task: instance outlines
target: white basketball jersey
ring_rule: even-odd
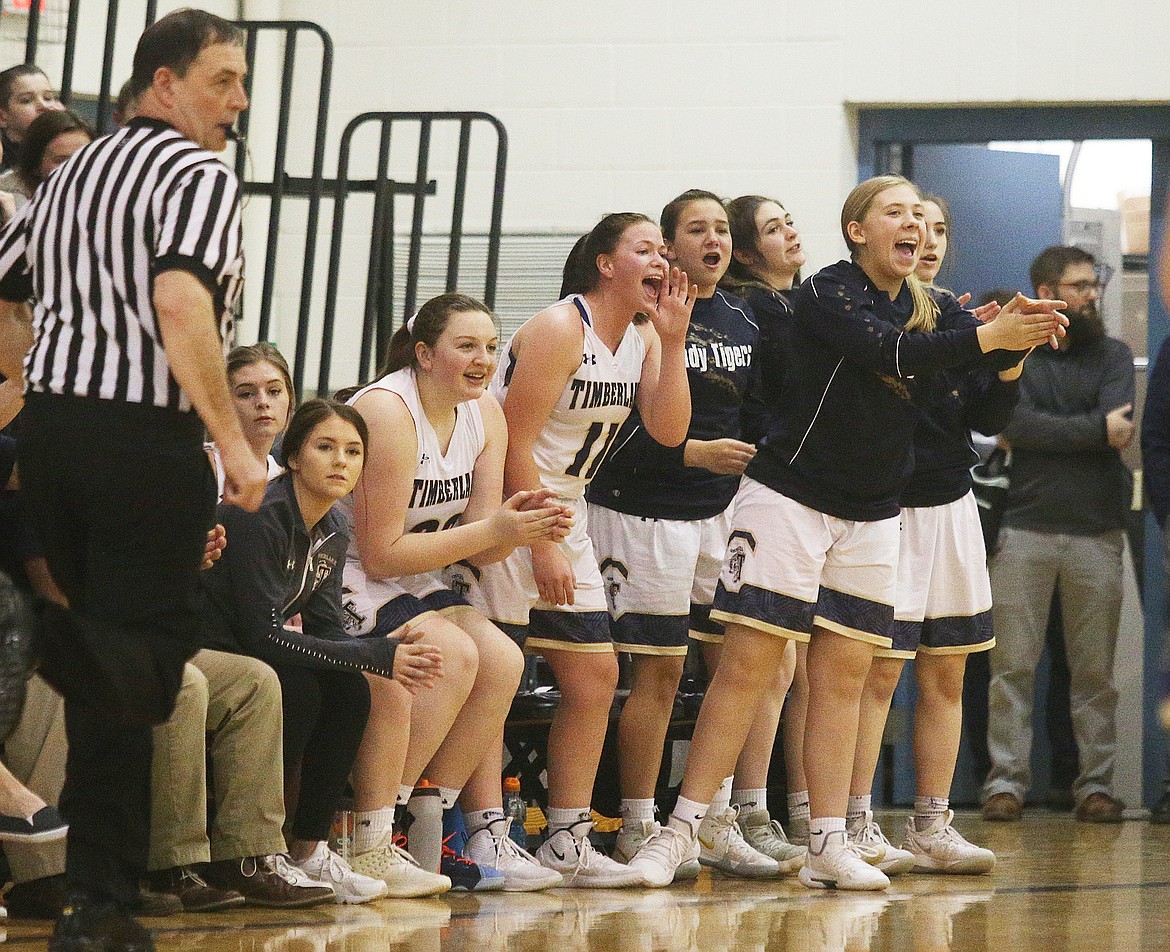
[[[582,362],[566,386],[532,451],[543,486],[568,499],[580,498],[603,460],[633,405],[645,355],[645,341],[632,323],[626,330],[615,353],[611,352],[594,331],[591,312],[583,296],[575,295],[570,299],[581,315],[584,334]],[[504,405],[515,361],[512,352],[513,337],[506,347],[491,386],[491,391]]]
[[[455,527],[466,508],[471,492],[474,466],[485,445],[485,433],[478,401],[462,402],[456,409],[456,423],[446,454],[442,452],[438,436],[423,410],[419,397],[414,368],[408,367],[394,372],[363,388],[348,401],[351,406],[363,395],[373,390],[386,390],[401,396],[414,421],[418,448],[418,462],[405,520],[405,532],[429,532]]]

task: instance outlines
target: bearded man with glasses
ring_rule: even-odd
[[[1123,804],[1113,795],[1117,693],[1112,679],[1122,596],[1123,530],[1131,496],[1130,475],[1120,456],[1135,436],[1132,413],[1135,390],[1133,359],[1128,345],[1107,335],[1096,303],[1104,287],[1094,256],[1076,247],[1058,246],[1045,249],[1033,262],[1030,275],[1037,296],[1066,302],[1067,332],[1058,349],[1037,348],[1020,377],[1020,403],[1002,437],[1012,449],[1012,471],[998,547],[990,562],[996,647],[990,652],[989,745],[992,767],[983,789],[983,817],[989,820],[1019,820],[1031,780],[1030,757],[1035,669],[1044,645],[1046,624],[1054,588],[1059,585],[1069,668],[1073,732],[1080,751],[1080,772],[1073,786],[1076,820],[1088,822],[1122,822]]]

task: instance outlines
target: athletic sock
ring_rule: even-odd
[[[938,819],[944,816],[949,808],[949,798],[941,797],[916,797],[914,807],[914,826],[916,832],[922,832]]]
[[[833,832],[844,832],[846,828],[846,820],[842,817],[830,817],[811,819],[810,829],[809,852],[814,853],[820,853],[824,848],[827,837]]]
[[[631,822],[654,821],[655,801],[652,796],[651,798],[622,798],[620,812],[622,820]]]
[[[724,812],[729,809],[734,778],[728,777],[723,780],[715,794],[709,807],[709,812],[715,814]]]
[[[767,788],[747,788],[745,789],[733,789],[731,795],[731,803],[740,808],[740,813],[744,815],[767,808]]]
[[[872,795],[867,794],[860,796],[849,796],[846,817],[847,821],[851,824],[856,820],[862,819],[866,812],[871,811]]]
[[[354,812],[354,834],[353,849],[355,854],[367,852],[380,844],[388,831],[392,828],[395,816],[395,807],[385,807],[376,810]]]
[[[412,785],[404,784],[400,784],[398,790],[396,804],[400,806],[405,806],[408,802],[413,793],[414,789]]]
[[[439,790],[441,803],[444,810],[451,809],[456,803],[461,792],[461,788],[455,788],[439,786]]]
[[[697,837],[699,827],[709,808],[708,804],[699,803],[680,796],[668,821],[669,826],[688,835],[692,840]]]
[[[485,810],[466,812],[464,816],[465,823],[469,836],[489,827],[493,822],[505,820],[505,815],[502,808],[490,808]]]
[[[569,830],[576,839],[583,839],[592,828],[592,818],[588,808],[556,808],[550,807],[545,811],[548,822],[548,833],[549,837],[562,830]]]
[[[787,799],[788,810],[790,819],[811,819],[811,814],[808,789],[788,794]]]

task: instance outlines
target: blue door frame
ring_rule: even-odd
[[[912,176],[914,144],[1097,139],[1149,139],[1153,142],[1150,234],[1150,286],[1148,316],[1148,352],[1152,359],[1170,332],[1170,316],[1162,303],[1156,270],[1165,231],[1165,212],[1170,186],[1170,103],[1144,105],[936,107],[872,108],[858,107],[858,180],[894,171]],[[1159,675],[1162,647],[1168,622],[1166,569],[1159,531],[1151,516],[1147,516],[1143,606],[1145,618],[1143,712],[1143,773],[1144,803],[1157,801],[1167,774],[1167,744],[1156,717],[1156,706],[1161,686]]]

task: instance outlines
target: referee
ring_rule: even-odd
[[[44,605],[37,637],[42,675],[64,695],[69,754],[60,808],[69,822],[66,875],[71,895],[48,948],[153,950],[151,935],[131,918],[148,852],[151,726],[169,717],[185,662],[200,644],[198,571],[214,513],[215,482],[202,448],[204,424],[220,448],[226,480],[224,500],[254,511],[262,501],[266,472],[245,441],[230,399],[223,358],[242,274],[239,187],[233,173],[216,158],[247,101],[243,86],[246,64],[239,32],[231,22],[188,8],[166,16],[144,32],[135,53],[130,86],[140,102],[137,116],[125,128],[82,149],[46,182],[0,237],[0,298],[9,303],[32,299],[32,345],[24,359],[26,402],[19,451],[21,478],[53,574],[69,605]]]

